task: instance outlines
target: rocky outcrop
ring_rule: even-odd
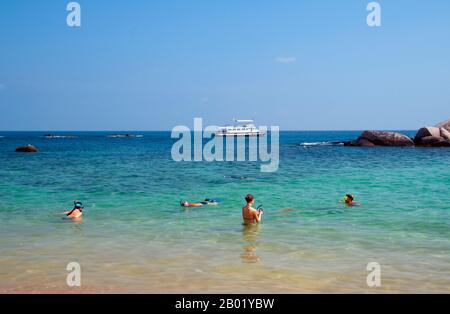
[[[447,120],[437,124],[435,127],[442,128],[443,128],[450,132],[450,119],[448,120]]]
[[[416,146],[425,147],[450,147],[450,120],[442,122],[433,127],[432,126],[420,128],[414,138],[414,142]]]
[[[34,153],[38,152],[38,149],[34,146],[29,144],[24,146],[18,147],[14,150],[17,152],[29,152]]]
[[[344,142],[344,146],[352,146],[367,147],[371,147],[375,146],[375,144],[363,138],[360,137],[356,140],[352,141]]]
[[[436,127],[423,127],[419,129],[414,138],[414,143],[417,145],[422,145],[423,143],[423,139],[428,138],[428,143],[430,140],[430,138],[440,139],[440,129]]]
[[[444,128],[440,128],[440,133],[441,137],[447,140],[450,140],[450,131],[448,131],[448,130]]]
[[[414,146],[414,142],[410,138],[405,135],[395,132],[371,131],[364,131],[357,140],[343,143],[347,146],[360,146],[364,147],[381,146],[388,146],[407,147]]]
[[[428,136],[439,137],[440,137],[440,129],[437,127],[422,127],[424,128],[420,128],[416,134],[415,138],[420,138]]]
[[[450,141],[442,138],[440,137],[431,136],[427,136],[420,139],[420,143],[416,144],[417,146],[426,147],[450,147]]]
[[[344,142],[344,146],[374,147],[372,146],[388,146],[407,147],[411,146],[426,147],[450,147],[450,120],[446,120],[434,126],[430,126],[419,129],[413,140],[405,135],[395,132],[369,131],[364,131],[356,140],[352,141]]]

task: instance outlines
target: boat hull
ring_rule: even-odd
[[[229,133],[217,133],[214,135],[221,137],[253,137],[257,136],[255,137],[266,135],[263,133],[256,133],[252,134],[246,133],[248,134]]]

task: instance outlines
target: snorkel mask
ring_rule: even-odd
[[[84,207],[82,203],[78,201],[74,201],[74,208],[76,209],[80,209],[81,211]]]
[[[180,204],[181,206],[186,207],[190,204],[186,201],[181,201]]]

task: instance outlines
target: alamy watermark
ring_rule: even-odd
[[[377,2],[369,2],[367,6],[367,11],[369,11],[370,12],[367,17],[366,21],[368,26],[371,27],[380,27],[381,25],[381,5]]]
[[[195,118],[193,133],[188,126],[177,126],[172,129],[171,137],[179,140],[172,145],[171,154],[173,160],[178,162],[183,161],[205,161],[209,162],[216,161],[247,161],[247,148],[245,136],[215,136],[219,126],[208,126],[203,129],[202,118]],[[269,133],[267,127],[263,126],[258,129],[265,135],[255,136],[248,136],[248,161],[258,162],[259,161],[266,164],[261,164],[260,168],[261,172],[274,172],[278,170],[279,164],[279,126],[271,126]],[[270,152],[268,149],[268,138],[270,134]],[[204,139],[210,140],[203,146]],[[224,141],[226,142],[224,151]]]
[[[366,270],[370,272],[367,276],[366,278],[366,282],[369,287],[380,287],[381,285],[381,267],[379,263],[375,262],[371,262],[367,264]]]
[[[66,22],[69,27],[81,27],[81,7],[79,3],[77,2],[71,2],[67,4],[66,9],[69,13],[66,18]]]
[[[79,263],[75,262],[71,262],[67,264],[66,269],[69,273],[66,278],[66,284],[70,287],[80,287],[81,285],[81,267]]]

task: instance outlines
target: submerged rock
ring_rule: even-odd
[[[17,152],[30,152],[34,153],[39,151],[38,150],[35,146],[29,144],[27,145],[18,147],[14,150]]]
[[[358,138],[357,140],[346,142],[344,142],[344,146],[352,146],[367,147],[371,147],[375,146],[375,144],[363,138]]]

